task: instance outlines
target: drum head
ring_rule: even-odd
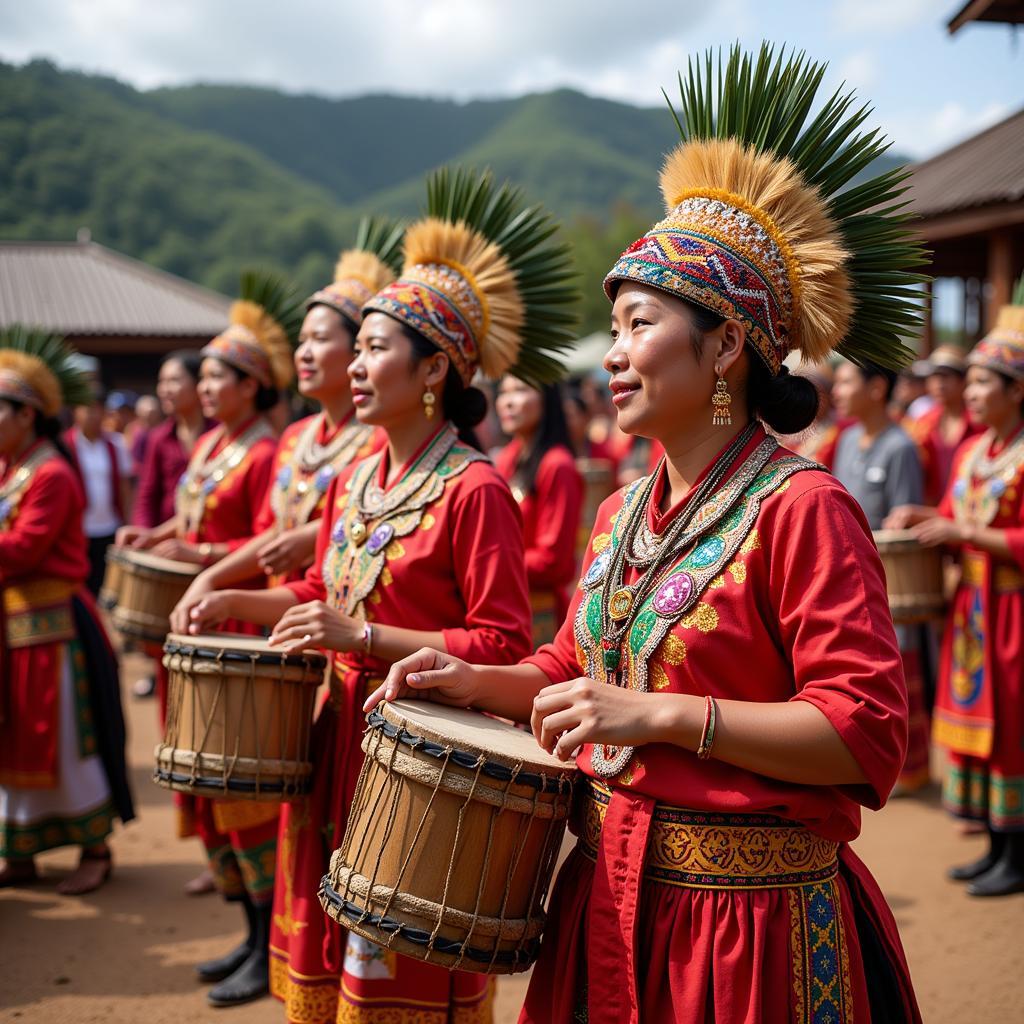
[[[921,545],[912,530],[906,529],[893,529],[891,530],[881,530],[873,531],[873,535],[876,545],[879,549],[901,546],[908,546],[920,549]]]
[[[576,769],[573,761],[563,762],[543,750],[531,734],[476,711],[416,700],[402,700],[380,705],[377,710],[393,725],[402,725],[407,731],[463,751],[482,753],[490,759],[508,764],[520,764],[536,772],[551,775],[575,774]]]
[[[144,568],[174,575],[194,577],[201,571],[201,565],[177,561],[156,556],[148,552],[122,548],[122,561],[130,565],[137,565]]]
[[[194,657],[214,659],[226,653],[248,661],[254,654],[259,663],[312,664],[326,665],[326,658],[322,652],[316,649],[284,653],[280,647],[272,647],[266,638],[261,637],[227,633],[213,634],[187,635],[168,633],[164,645],[165,654],[190,654]]]

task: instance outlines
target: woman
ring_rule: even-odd
[[[395,277],[389,265],[397,259],[402,230],[384,222],[367,219],[361,224],[355,249],[343,253],[335,269],[335,280],[309,297],[294,359],[299,392],[303,398],[321,403],[321,411],[286,427],[276,449],[271,483],[254,524],[257,535],[237,550],[203,571],[185,593],[170,619],[173,632],[190,632],[189,611],[207,594],[264,574],[270,586],[301,578],[312,557],[329,484],[342,469],[379,449],[386,439],[372,427],[355,421],[347,371],[365,302]]]
[[[565,248],[550,242],[551,220],[538,209],[525,210],[511,188],[494,189],[489,178],[441,172],[429,185],[431,217],[407,230],[403,275],[368,302],[349,372],[358,420],[385,429],[387,448],[337,477],[329,493],[314,560],[305,581],[258,594],[230,590],[206,597],[191,613],[198,628],[230,614],[276,625],[271,640],[286,647],[315,645],[335,653],[331,695],[314,728],[316,780],[310,800],[287,805],[282,825],[281,870],[275,896],[273,992],[284,1001],[289,1022],[376,1022],[385,1006],[391,1019],[435,1024],[483,1022],[491,1020],[491,986],[484,976],[449,972],[392,953],[355,936],[346,936],[325,916],[315,895],[332,850],[340,841],[361,760],[362,703],[393,662],[427,643],[470,657],[508,665],[529,649],[529,613],[521,525],[509,488],[473,444],[472,428],[484,415],[485,396],[470,384],[478,368],[495,378],[511,368],[530,379],[558,367],[548,351],[569,341],[571,289]]]
[[[61,894],[80,895],[100,887],[111,874],[111,853],[107,842],[116,816],[126,823],[134,817],[124,758],[125,737],[116,662],[85,586],[90,566],[82,523],[85,498],[79,479],[60,443],[58,415],[63,406],[92,400],[88,383],[70,364],[71,350],[51,335],[14,326],[0,335],[0,854],[6,863],[0,874],[0,888],[38,881],[34,855],[66,845],[81,847],[79,867],[56,887]]]
[[[527,576],[533,612],[533,646],[550,641],[568,609],[568,590],[576,576],[575,548],[583,499],[583,478],[577,470],[565,415],[561,388],[552,384],[537,388],[508,374],[499,386],[495,405],[502,431],[513,438],[498,454],[495,466],[511,487],[523,517]]]
[[[232,305],[230,326],[204,348],[198,391],[204,414],[220,424],[200,439],[176,493],[176,516],[153,530],[131,527],[118,540],[166,558],[202,565],[213,564],[243,545],[255,533],[254,522],[269,484],[276,444],[263,413],[276,404],[279,391],[289,384],[292,372],[291,338],[298,326],[299,308],[284,287],[268,275],[243,275],[242,298]],[[199,832],[219,891],[227,900],[241,903],[247,926],[246,940],[224,957],[197,965],[201,980],[219,982],[207,995],[213,1005],[233,1005],[266,995],[268,984],[268,942],[276,846],[278,805],[198,798],[180,802],[182,836]],[[224,622],[225,631],[257,633],[248,623]]]
[[[905,359],[897,335],[877,325],[912,321],[898,287],[914,278],[897,268],[919,262],[920,253],[897,222],[854,217],[864,203],[885,205],[899,175],[873,180],[860,195],[825,198],[852,174],[848,96],[830,99],[812,132],[794,112],[811,109],[823,69],[764,51],[756,58],[734,51],[715,76],[713,57],[681,78],[685,121],[695,132],[667,159],[661,178],[668,216],[623,253],[605,282],[612,305],[612,347],[605,360],[621,429],[662,441],[668,455],[655,474],[611,496],[599,511],[581,584],[556,642],[514,668],[482,667],[430,650],[401,661],[367,702],[435,689],[440,699],[531,722],[540,744],[564,760],[576,755],[583,776],[577,847],[561,873],[521,1020],[535,1022],[919,1021],[895,925],[878,888],[846,844],[859,832],[860,806],[880,807],[897,777],[906,745],[906,697],[880,563],[859,507],[831,476],[777,445],[764,429],[793,434],[812,423],[818,404],[813,384],[782,370],[789,349],[819,359],[840,342],[855,358]],[[875,289],[871,254],[876,233],[887,240],[894,293]],[[851,236],[862,231],[857,261],[850,260]]]
[[[951,813],[965,820],[985,823],[990,845],[981,858],[950,870],[953,879],[968,882],[967,891],[972,896],[1000,896],[1024,890],[1024,526],[1024,278],[1016,288],[1015,304],[1003,308],[995,328],[968,356],[965,398],[970,417],[987,428],[984,434],[966,441],[957,451],[948,489],[938,508],[906,507],[895,511],[890,523],[898,527],[911,526],[924,545],[950,545],[960,550],[961,576],[945,628],[933,725],[933,740],[948,751],[949,761],[942,800]]]

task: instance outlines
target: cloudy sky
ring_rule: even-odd
[[[108,73],[142,87],[199,81],[242,82],[334,96],[379,92],[465,98],[514,95],[566,85],[594,94],[647,106],[659,104],[661,86],[670,87],[689,53],[737,40],[752,46],[764,38],[802,48],[831,64],[830,85],[845,80],[875,105],[878,119],[902,153],[925,157],[1024,106],[1024,33],[1016,40],[1007,27],[975,25],[950,38],[944,24],[962,0],[652,0],[635,4],[597,0],[478,0],[198,0],[35,0],[0,3],[0,60],[17,63],[43,55],[66,67]]]

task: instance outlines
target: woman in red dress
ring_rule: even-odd
[[[499,384],[495,406],[503,432],[513,438],[496,457],[497,469],[510,485],[523,517],[527,577],[533,614],[533,646],[551,641],[568,608],[568,589],[576,579],[576,545],[583,499],[583,478],[577,469],[567,426],[561,389],[554,383],[537,388],[508,375]]]
[[[242,298],[232,305],[230,326],[203,349],[199,394],[204,414],[220,424],[201,438],[177,488],[175,517],[153,530],[127,529],[119,540],[173,560],[209,566],[244,545],[255,532],[255,518],[269,486],[277,443],[264,413],[276,404],[279,391],[289,384],[293,372],[290,340],[298,330],[300,308],[272,277],[254,274],[243,276]],[[219,891],[227,899],[241,904],[247,922],[246,940],[224,957],[197,965],[197,971],[202,981],[218,982],[207,995],[213,1005],[235,1005],[268,993],[268,943],[277,837],[278,805],[197,797],[180,801],[182,835],[200,834]],[[225,631],[258,634],[259,630],[246,622],[222,622]],[[258,575],[249,585],[261,586]]]
[[[905,360],[894,325],[913,322],[901,292],[921,254],[899,222],[855,216],[864,206],[885,205],[900,176],[878,179],[839,202],[826,198],[852,175],[848,97],[828,100],[818,129],[802,131],[797,111],[811,110],[822,70],[799,57],[745,56],[737,49],[715,69],[714,55],[682,77],[684,142],[667,160],[661,176],[668,216],[623,253],[604,282],[612,307],[612,347],[605,359],[621,429],[660,440],[668,454],[655,473],[611,496],[598,513],[579,589],[556,641],[514,668],[480,667],[428,650],[401,662],[367,702],[438,689],[443,699],[531,722],[540,745],[581,768],[578,845],[561,872],[521,1020],[531,1022],[707,1022],[918,1021],[919,1017],[894,921],[876,885],[847,845],[859,832],[861,806],[880,807],[897,779],[907,743],[907,699],[881,566],[861,510],[830,474],[781,447],[764,429],[793,434],[811,424],[818,404],[813,384],[782,369],[790,349],[817,360],[838,344],[859,359]],[[885,238],[888,291],[875,287],[871,248]]]
[[[897,525],[912,525],[923,544],[947,544],[960,551],[961,577],[945,628],[933,727],[933,740],[949,754],[942,801],[949,811],[961,819],[985,823],[990,847],[978,860],[950,869],[951,878],[969,882],[967,892],[974,896],[1000,896],[1024,890],[1024,278],[1011,305],[1003,308],[995,328],[969,355],[965,399],[971,418],[987,428],[983,434],[965,441],[957,451],[948,488],[937,510],[910,506],[900,511]]]
[[[349,372],[358,420],[384,428],[389,442],[382,452],[347,470],[331,486],[312,568],[304,581],[258,594],[226,590],[197,605],[197,626],[232,614],[276,624],[272,643],[323,647],[334,657],[331,694],[314,727],[316,778],[311,798],[285,808],[274,919],[272,985],[291,1022],[310,1024],[391,1021],[400,1024],[483,1024],[491,1019],[492,984],[485,976],[446,971],[393,953],[343,931],[324,914],[316,894],[333,848],[339,844],[361,759],[362,703],[393,662],[426,644],[491,663],[510,664],[529,649],[529,607],[520,516],[506,483],[473,443],[472,427],[484,417],[485,398],[470,382],[479,367],[496,378],[512,367],[529,378],[558,369],[547,349],[563,348],[570,339],[572,291],[565,248],[548,242],[551,220],[538,209],[524,210],[516,192],[467,175],[441,173],[429,186],[432,217],[408,229],[403,274],[367,304]]]
[[[14,326],[0,335],[0,854],[5,860],[0,887],[36,882],[35,854],[67,845],[80,847],[79,867],[56,887],[60,893],[78,895],[97,889],[111,873],[111,853],[106,841],[116,816],[126,823],[134,817],[124,758],[125,735],[116,662],[85,585],[90,565],[81,521],[85,498],[79,478],[60,442],[58,417],[62,404],[91,402],[90,386],[70,365],[71,351],[52,336]]]

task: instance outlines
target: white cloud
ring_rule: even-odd
[[[835,66],[835,71],[840,79],[846,82],[847,86],[854,89],[861,94],[866,94],[875,86],[879,79],[879,65],[877,57],[871,50],[859,50],[844,57]]]
[[[933,22],[939,17],[934,0],[836,0],[833,15],[836,26],[840,32],[866,33],[871,32],[886,32],[906,28],[924,22]]]
[[[1012,108],[1003,102],[992,102],[976,108],[969,107],[960,101],[947,101],[928,113],[917,112],[913,115],[904,115],[894,122],[886,125],[886,129],[898,143],[897,150],[910,154],[919,159],[928,158],[978,133],[1009,115]]]

